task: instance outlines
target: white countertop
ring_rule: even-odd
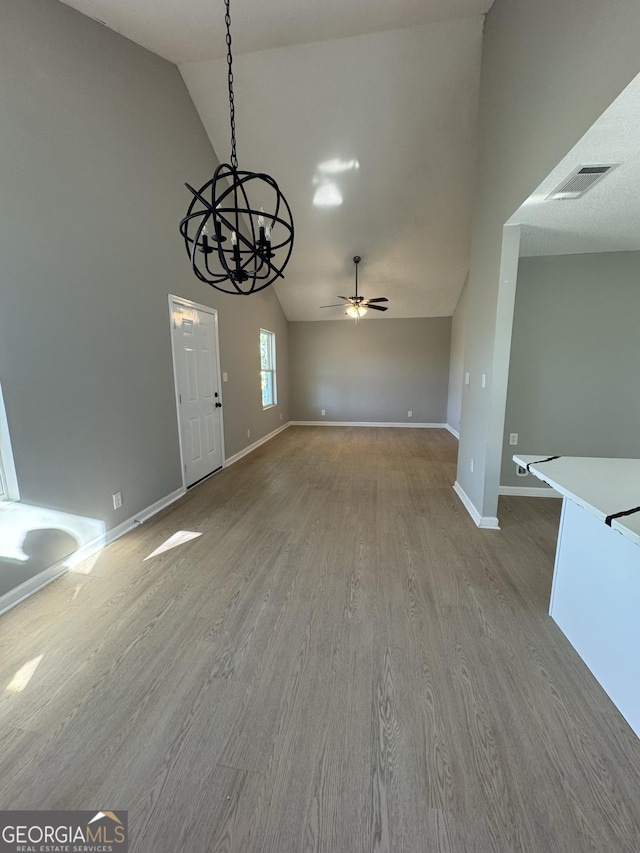
[[[640,506],[640,459],[627,459],[584,457],[562,457],[548,461],[543,461],[553,454],[533,455],[514,455],[513,460],[559,492],[591,513],[604,522],[608,516]],[[640,546],[640,512],[612,520],[610,527]]]

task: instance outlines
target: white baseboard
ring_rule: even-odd
[[[547,498],[562,498],[561,494],[551,487],[539,487],[499,486],[499,495],[510,496],[542,497]]]
[[[74,553],[4,594],[0,599],[0,614],[10,609],[35,592],[47,585],[66,572],[98,553],[105,547],[177,500],[185,494],[185,489],[181,487],[157,501],[139,513],[78,548]]]
[[[180,487],[141,511],[105,533],[104,537],[80,548],[73,556],[73,565],[76,565],[94,554],[103,547],[111,543],[146,521],[162,510],[181,498],[187,492],[184,488]],[[78,554],[82,554],[81,559],[75,559]],[[85,548],[89,550],[85,554]],[[102,544],[99,543],[102,538]]]
[[[68,571],[68,565],[62,560],[61,562],[39,573],[0,597],[0,615],[7,611],[19,603],[63,574]]]
[[[341,421],[337,422],[327,421],[291,421],[289,425],[296,426],[326,426],[349,427],[399,428],[445,429],[447,425],[443,423],[415,423],[393,422],[347,422]]]
[[[459,431],[458,431],[448,424],[444,424],[445,428],[457,439],[459,440],[460,439],[460,435]]]
[[[456,480],[453,487],[458,496],[476,525],[480,528],[487,529],[500,530],[498,517],[486,517],[481,515],[457,480]]]
[[[276,436],[277,435],[292,425],[292,422],[288,422],[275,430],[261,438],[225,460],[225,468],[236,462]]]

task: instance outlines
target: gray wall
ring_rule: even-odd
[[[222,296],[193,277],[176,228],[188,202],[185,180],[197,186],[211,175],[217,161],[176,67],[64,5],[48,0],[0,0],[0,123],[0,271],[2,294],[0,317],[0,371],[22,500],[104,520],[108,529],[181,486],[172,370],[167,296],[170,292],[219,309],[221,369],[230,375],[223,394],[227,457],[281,424],[280,413],[288,420],[287,325],[274,292],[247,298]],[[262,413],[259,386],[258,335],[262,325],[278,334],[280,407]],[[123,510],[112,510],[111,494],[123,491]]]
[[[459,433],[460,429],[464,372],[464,361],[466,337],[468,290],[468,282],[465,283],[452,318],[449,383],[448,390],[447,424]]]
[[[499,283],[503,224],[640,70],[640,4],[635,0],[616,0],[615,4],[595,0],[496,0],[488,15],[485,27],[480,101],[479,148],[473,220],[466,356],[466,368],[487,375],[487,388],[476,384],[463,394],[462,428],[457,479],[482,516],[495,516],[501,460],[513,300],[515,282]],[[474,474],[469,471],[469,458],[475,458]]]
[[[640,252],[521,258],[518,276],[508,388],[501,483],[505,485],[540,486],[540,482],[531,478],[517,478],[511,458],[515,449],[508,446],[508,432],[519,432],[517,451],[526,454],[627,457],[640,457],[640,260]]]
[[[353,321],[295,322],[290,323],[291,418],[298,421],[322,421],[321,408],[326,410],[326,421],[371,422],[445,423],[446,416],[451,323],[451,318],[363,320],[356,326]],[[410,419],[407,415],[408,409],[414,413]]]

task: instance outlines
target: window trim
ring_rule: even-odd
[[[260,383],[262,407],[263,411],[277,406],[277,372],[276,349],[276,336],[275,332],[260,327],[259,339],[260,349]],[[263,374],[271,374],[271,384],[273,391],[272,398],[272,402],[265,404],[262,387],[262,380]],[[269,360],[270,368],[262,369],[262,336],[267,334],[269,341]]]
[[[0,502],[9,501],[20,501],[20,494],[8,424],[1,383],[0,386],[0,479],[2,479]]]

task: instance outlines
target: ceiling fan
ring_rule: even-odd
[[[359,319],[365,315],[368,309],[380,311],[387,311],[388,307],[375,304],[389,301],[386,297],[372,298],[368,299],[358,294],[358,265],[361,260],[361,256],[354,256],[353,260],[355,264],[355,295],[350,297],[337,296],[345,301],[346,306],[342,303],[337,303],[332,305],[320,306],[321,308],[336,307],[346,307],[346,314],[355,319],[357,324]]]

